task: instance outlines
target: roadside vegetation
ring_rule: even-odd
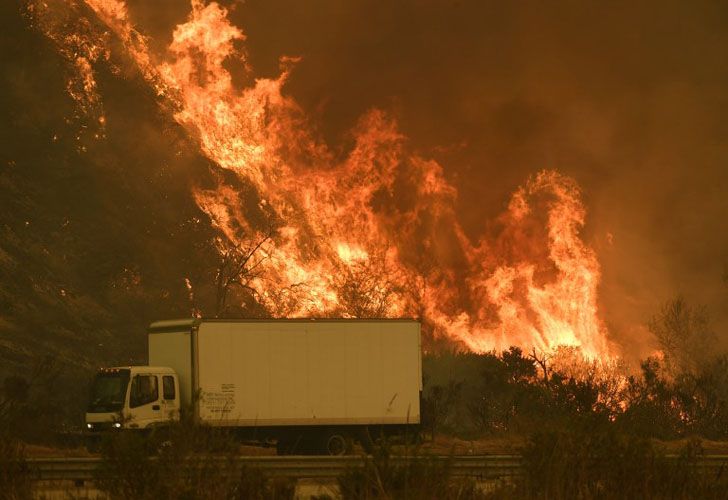
[[[563,349],[549,354],[512,347],[506,351],[478,354],[444,350],[423,358],[422,434],[424,445],[396,445],[381,441],[364,459],[364,467],[348,470],[338,482],[343,499],[437,498],[442,499],[510,498],[519,499],[576,498],[591,499],[636,498],[728,498],[728,470],[701,470],[702,440],[728,442],[728,356],[715,348],[715,340],[706,313],[679,298],[665,304],[648,324],[660,344],[661,356],[645,359],[631,376],[622,365],[584,360],[575,350]],[[109,498],[228,498],[293,498],[294,484],[267,476],[263,471],[241,467],[236,458],[239,448],[234,438],[219,430],[198,428],[185,420],[164,431],[146,437],[123,433],[111,436],[102,446],[103,467],[96,483]],[[15,376],[4,379],[0,401],[0,498],[32,498],[31,474],[22,443],[40,443],[58,447],[75,444],[73,408],[61,408],[58,395],[68,393],[69,389],[58,390],[68,382],[50,360],[42,362],[27,379]],[[456,477],[449,461],[436,459],[427,442],[443,435],[464,440],[513,439],[521,444],[515,452],[523,456],[523,476],[498,482],[467,480]],[[664,447],[663,442],[684,442],[680,449]],[[85,384],[76,385],[75,393],[83,396]],[[406,462],[394,458],[401,455],[415,458]]]
[[[102,466],[96,482],[100,490],[111,499],[168,500],[185,499],[268,500],[289,499],[293,498],[295,484],[290,480],[283,478],[270,478],[261,470],[241,466],[237,460],[239,444],[235,438],[222,430],[197,427],[186,419],[166,429],[145,436],[137,433],[110,434],[102,444]]]
[[[453,476],[452,459],[443,460],[424,451],[419,445],[413,446],[406,445],[403,449],[393,447],[389,441],[384,440],[377,443],[371,454],[363,456],[364,465],[360,468],[351,468],[339,477],[338,484],[341,498],[345,500],[391,499],[415,499],[474,500],[488,497],[472,479],[460,478]],[[404,462],[396,459],[408,458]]]
[[[728,475],[725,470],[705,469],[699,466],[703,453],[699,440],[691,440],[675,455],[667,455],[647,439],[621,433],[613,427],[585,419],[569,430],[535,432],[522,451],[523,466],[519,475],[502,478],[466,478],[457,476],[452,460],[430,455],[419,448],[396,448],[382,442],[372,454],[364,457],[364,468],[351,468],[339,478],[339,490],[343,499],[357,500],[384,499],[425,499],[464,500],[506,499],[519,500],[574,499],[596,500],[639,499],[725,499],[728,494]]]
[[[50,416],[45,414],[43,405],[34,406],[37,396],[45,391],[44,373],[51,371],[49,362],[43,362],[34,370],[30,380],[17,376],[6,377],[0,387],[0,499],[16,500],[31,498],[33,493],[32,473],[31,466],[27,460],[25,448],[22,438],[37,437],[44,433],[30,426],[34,423],[42,422]]]
[[[650,440],[633,435],[625,434],[613,427],[596,424],[596,428],[586,421],[571,430],[539,432],[533,435],[523,452],[525,476],[519,481],[500,488],[498,498],[532,499],[565,498],[592,499],[725,499],[728,491],[728,477],[723,470],[702,470],[698,464],[703,454],[699,440],[690,440],[676,457],[669,457],[655,447]]]
[[[6,500],[11,500],[31,498],[32,494],[32,483],[30,479],[31,470],[25,456],[24,450],[21,443],[5,432],[0,431],[0,499]]]

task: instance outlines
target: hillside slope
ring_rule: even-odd
[[[0,75],[0,229],[0,375],[28,371],[38,358],[52,356],[62,363],[89,368],[104,363],[126,363],[142,361],[146,356],[144,328],[152,319],[190,315],[191,306],[185,281],[203,285],[214,280],[215,255],[210,242],[214,236],[207,217],[198,209],[190,193],[189,182],[204,183],[213,168],[186,138],[174,121],[160,111],[149,88],[135,75],[121,74],[113,68],[113,60],[95,65],[100,94],[112,97],[103,101],[103,124],[82,113],[68,92],[69,66],[46,37],[32,26],[32,20],[19,2],[10,1],[0,6],[0,52],[3,58]]]

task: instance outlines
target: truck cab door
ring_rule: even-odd
[[[164,417],[170,420],[179,420],[180,412],[179,383],[176,375],[166,375],[162,375],[162,395],[161,404]]]
[[[162,409],[160,401],[159,380],[159,376],[152,374],[137,374],[132,377],[129,395],[129,421],[124,427],[143,429],[154,425],[161,422],[166,421],[167,418]]]

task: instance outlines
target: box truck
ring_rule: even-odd
[[[242,439],[274,444],[280,454],[297,453],[344,454],[354,440],[367,444],[371,436],[415,434],[420,422],[420,399],[422,387],[420,325],[418,321],[406,319],[357,320],[353,319],[297,319],[251,320],[186,319],[154,322],[148,330],[148,366],[132,366],[101,369],[94,380],[86,416],[86,425],[91,435],[114,429],[143,430],[168,425],[187,410],[196,424],[230,429]]]

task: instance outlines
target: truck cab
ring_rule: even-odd
[[[93,432],[115,429],[147,429],[165,424],[172,420],[178,420],[180,411],[179,378],[173,369],[165,367],[128,366],[125,367],[104,368],[98,371],[91,386],[90,396],[85,418],[87,430]]]

